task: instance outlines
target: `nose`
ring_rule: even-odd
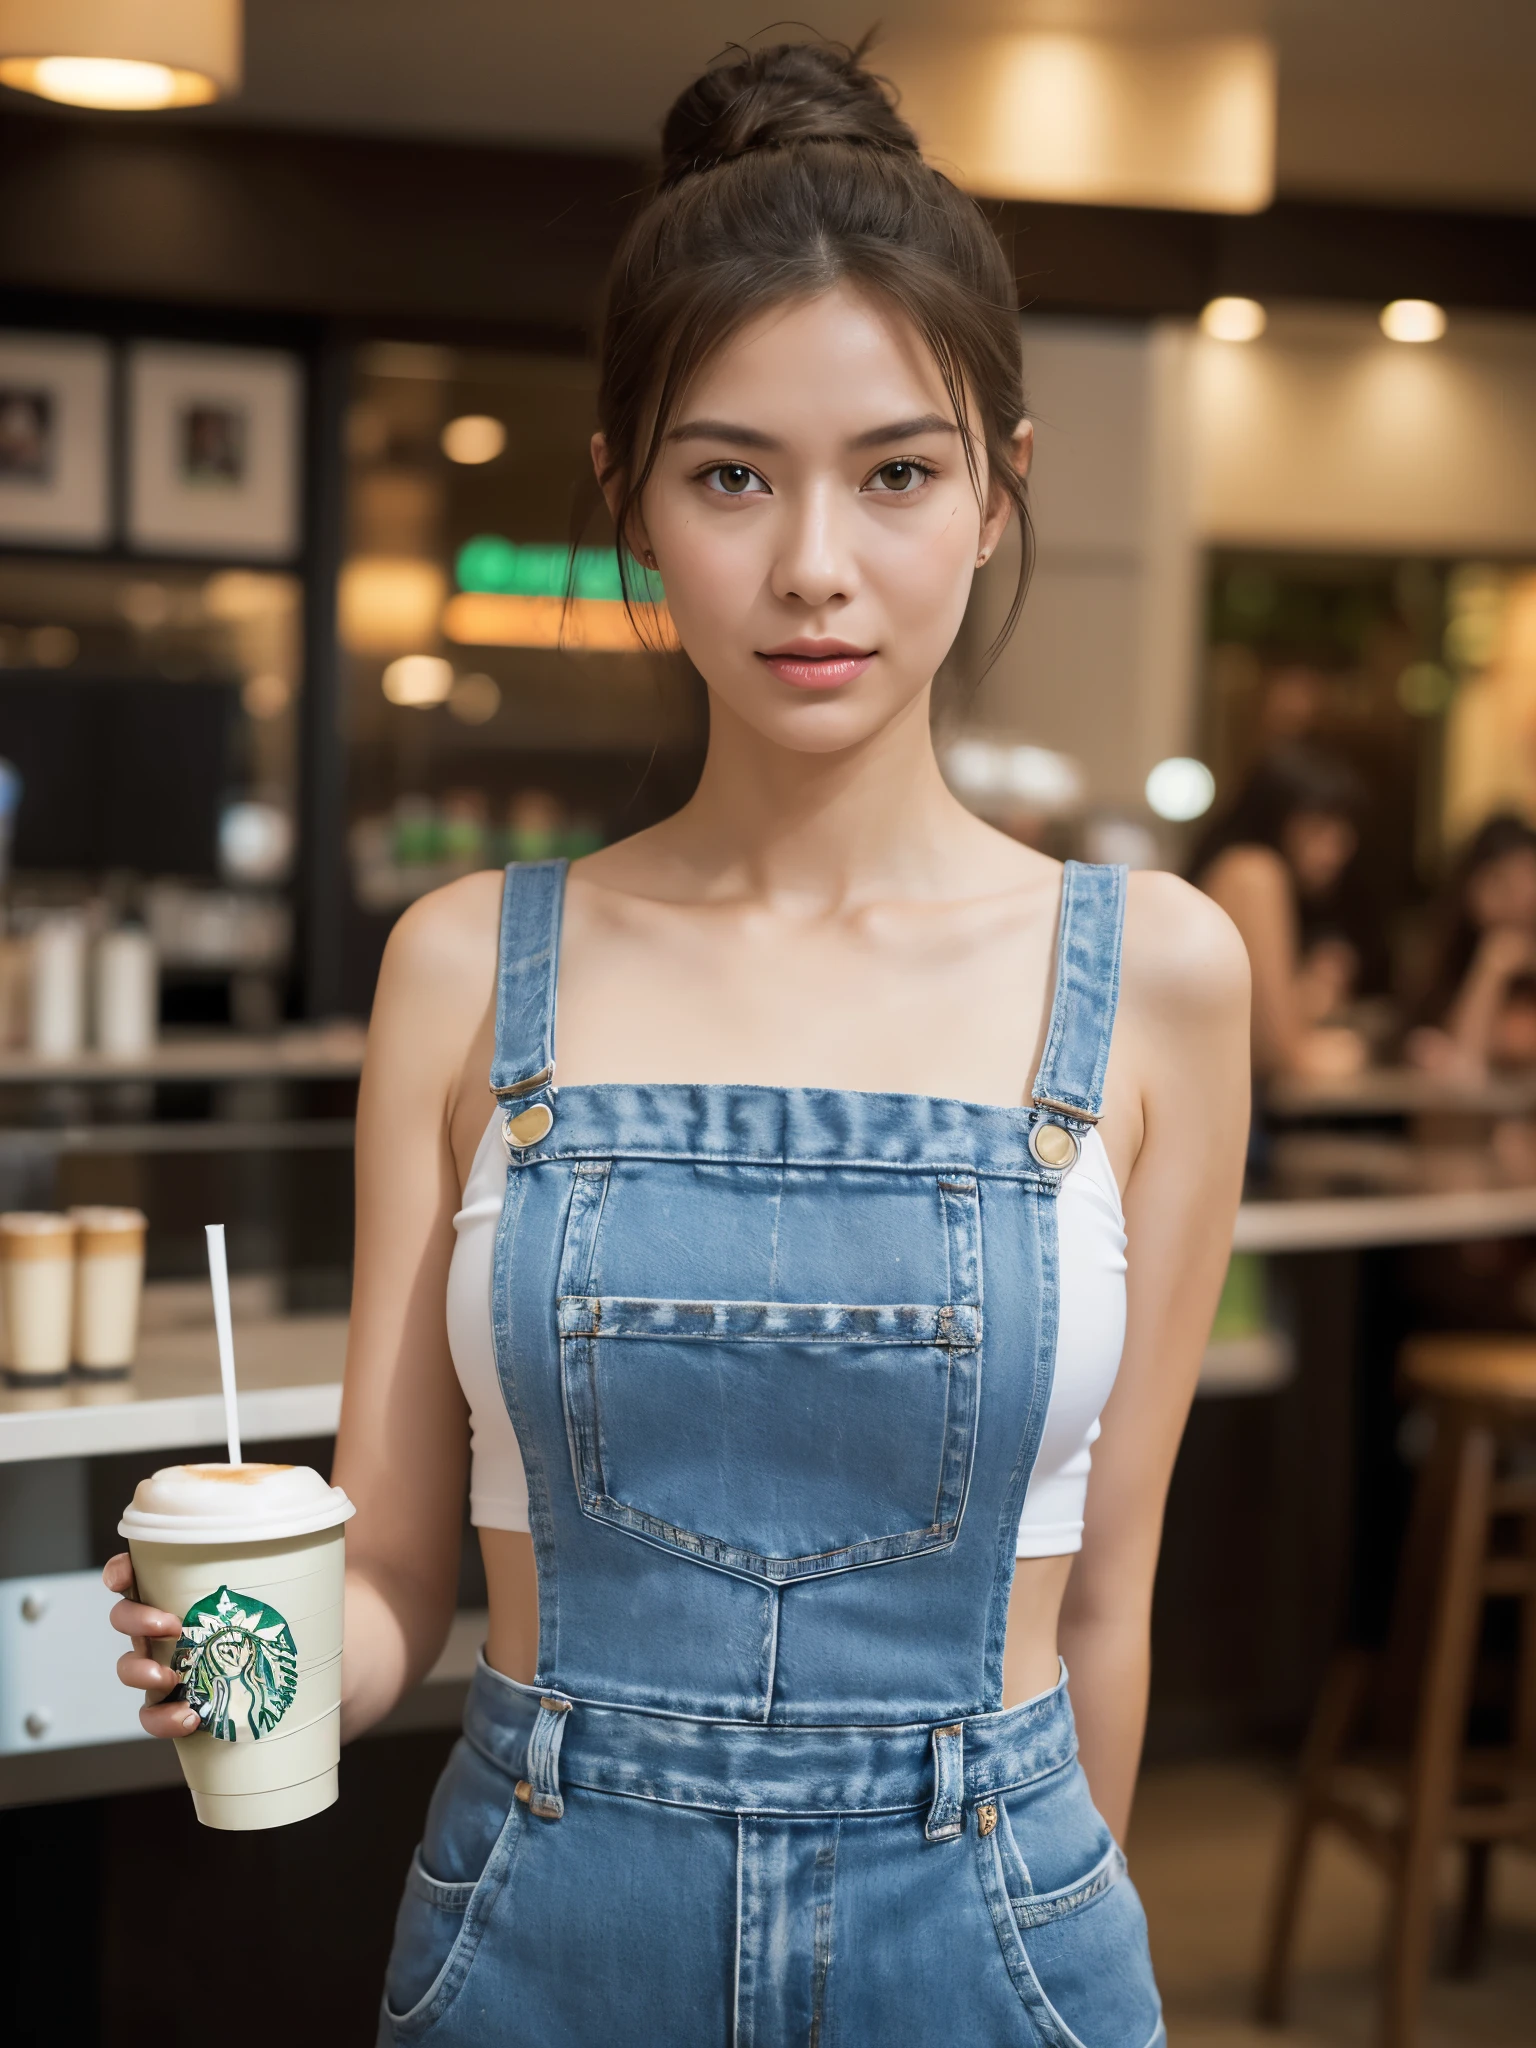
[[[840,492],[834,482],[817,483],[781,499],[782,515],[772,579],[773,594],[782,600],[795,600],[813,611],[844,602],[853,596],[858,582],[850,535],[840,514]]]

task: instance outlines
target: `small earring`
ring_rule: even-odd
[[[977,555],[976,567],[984,566],[988,559],[988,551],[983,551]]]
[[[653,550],[645,550],[642,558],[645,566],[653,570],[657,568],[657,559]]]

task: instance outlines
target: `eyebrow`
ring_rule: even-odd
[[[957,434],[958,430],[954,422],[937,413],[930,413],[871,429],[855,437],[849,445],[858,449],[877,447],[931,433]]]
[[[722,441],[738,446],[772,452],[778,451],[783,445],[773,437],[757,429],[721,420],[700,419],[682,422],[666,435],[669,442]],[[958,430],[954,422],[936,412],[871,428],[854,437],[848,444],[853,449],[875,448],[930,433],[956,434]]]

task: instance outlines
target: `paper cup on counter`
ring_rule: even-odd
[[[139,1599],[183,1617],[181,1636],[155,1653],[181,1675],[181,1693],[198,1712],[204,1726],[175,1744],[200,1822],[225,1831],[285,1826],[331,1806],[338,1796],[340,1676],[344,1574],[344,1523],[355,1511],[345,1495],[310,1468],[248,1463],[169,1467],[140,1483],[118,1529],[128,1539]]]
[[[75,1226],[70,1216],[45,1212],[13,1211],[0,1214],[0,1263],[3,1267],[3,1309],[5,1320],[5,1372],[13,1382],[54,1381],[64,1376],[70,1363],[73,1308]]]
[[[78,1371],[95,1374],[124,1374],[131,1368],[136,1350],[143,1279],[147,1219],[138,1209],[82,1206],[68,1212],[76,1230],[73,1335],[73,1360]]]

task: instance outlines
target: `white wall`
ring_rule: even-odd
[[[1190,744],[1196,657],[1198,557],[1190,516],[1187,332],[1173,322],[1136,327],[1025,316],[1026,393],[1038,440],[1031,489],[1038,549],[1035,575],[1019,629],[978,693],[966,722],[969,729],[1055,748],[1082,762],[1093,801],[1139,805],[1143,781],[1153,762]],[[1004,554],[980,579],[968,644],[977,651],[988,642],[1011,596],[1017,559]]]
[[[1468,554],[1536,551],[1536,322],[1453,317],[1446,337],[1429,345],[1392,344],[1381,335],[1373,313],[1362,309],[1274,309],[1264,338],[1242,346],[1195,338],[1191,358],[1196,518],[1208,542],[1285,548]]]
[[[1146,771],[1161,757],[1190,749],[1196,729],[1200,667],[1199,610],[1203,551],[1212,546],[1536,558],[1536,321],[1476,319],[1455,314],[1442,342],[1419,347],[1386,342],[1370,309],[1278,308],[1256,344],[1211,343],[1183,322],[1140,327],[1024,316],[1026,388],[1039,446],[1032,486],[1039,549],[1036,575],[1019,630],[969,707],[967,729],[1056,748],[1082,762],[1092,802],[1139,807]],[[965,645],[974,660],[1003,616],[1016,563],[1003,555],[981,576]]]

